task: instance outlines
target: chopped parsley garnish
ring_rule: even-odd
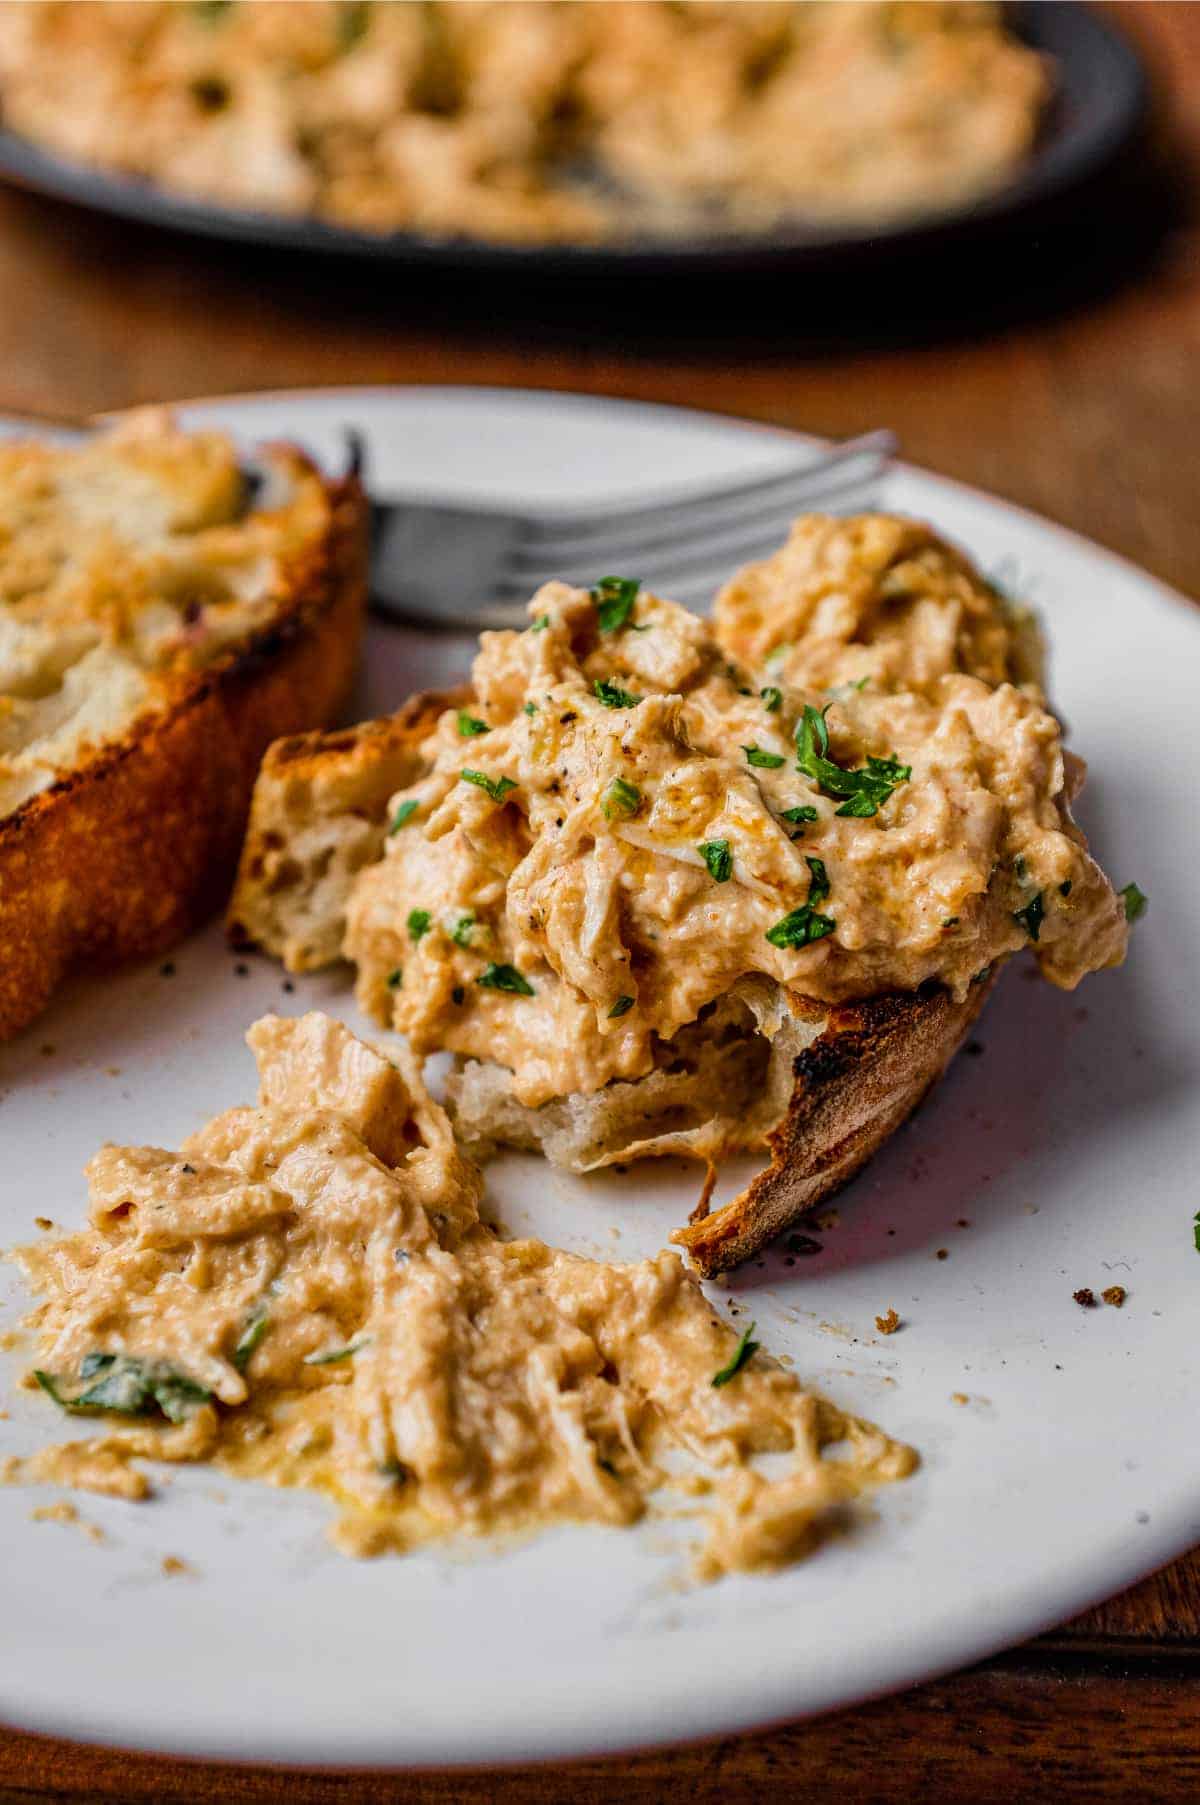
[[[474,717],[464,710],[459,710],[456,717],[458,734],[462,737],[469,738],[487,734],[490,730],[489,725],[481,719]]]
[[[385,981],[386,985],[389,990],[394,990],[402,987],[403,979],[403,968],[397,967],[388,973]]]
[[[942,918],[942,928],[949,928],[959,924],[960,917],[955,915]]]
[[[594,694],[600,702],[610,709],[629,709],[637,706],[643,698],[623,689],[618,685],[605,679],[595,679],[593,686]]]
[[[504,992],[526,996],[531,996],[535,994],[534,988],[517,968],[509,964],[493,962],[488,964],[483,972],[475,981],[479,986]]]
[[[764,660],[764,668],[773,674],[780,670],[790,652],[793,648],[791,644],[785,642],[773,649]]]
[[[701,844],[698,849],[714,881],[720,883],[728,881],[732,877],[733,861],[729,840],[713,840]]]
[[[911,768],[891,759],[869,755],[866,766],[856,770],[844,770],[827,756],[829,742],[824,713],[807,704],[796,730],[797,768],[811,778],[829,795],[846,798],[835,813],[842,817],[868,818],[876,815],[881,804],[887,801],[894,789],[911,778]]]
[[[1136,883],[1132,882],[1122,888],[1119,893],[1124,905],[1126,921],[1131,923],[1141,918],[1148,908],[1148,898],[1140,889]]]
[[[392,819],[388,829],[388,835],[393,834],[403,827],[412,817],[416,812],[419,806],[418,800],[409,798],[399,805]]]
[[[767,712],[772,713],[776,712],[780,709],[782,700],[782,692],[778,687],[769,686],[761,689],[759,693]]]
[[[623,818],[630,818],[636,815],[641,803],[641,793],[637,786],[621,778],[614,778],[603,795],[602,809],[606,819]]]
[[[1036,943],[1039,939],[1041,925],[1045,915],[1043,893],[1038,892],[1024,908],[1012,912],[1014,920],[1023,925],[1030,939]]]
[[[370,1336],[361,1335],[354,1338],[344,1346],[326,1351],[311,1354],[304,1357],[303,1364],[314,1366],[322,1366],[341,1362],[352,1357],[369,1342]]]
[[[1200,1253],[1200,1211],[1194,1216],[1194,1239],[1196,1251]]]
[[[550,618],[548,614],[543,614],[533,621],[530,630],[536,633],[546,630],[550,624]]]
[[[455,944],[461,947],[465,947],[470,945],[472,931],[477,922],[473,913],[469,912],[459,917],[451,931],[450,937]]]
[[[830,883],[824,862],[819,858],[807,855],[806,859],[810,872],[810,891],[805,903],[782,918],[765,934],[768,942],[780,948],[797,948],[811,944],[832,933],[836,926],[836,921],[817,912],[818,906],[830,892]]]
[[[523,711],[527,716],[531,716],[539,712],[537,704],[531,701],[527,701],[523,707]]]
[[[790,824],[796,825],[817,820],[819,816],[818,810],[810,805],[797,805],[782,812],[780,819]]]
[[[809,867],[811,876],[810,889],[807,903],[810,908],[815,908],[829,894],[830,885],[825,865],[820,858],[806,855],[806,861]]]
[[[161,1363],[140,1360],[132,1356],[92,1352],[81,1362],[80,1379],[94,1382],[72,1399],[64,1396],[55,1377],[38,1369],[33,1375],[43,1390],[67,1413],[88,1415],[108,1412],[137,1416],[152,1415],[156,1409],[172,1423],[186,1422],[201,1404],[211,1400],[212,1392]]]
[[[415,909],[409,912],[407,919],[407,928],[410,938],[414,943],[418,943],[429,930],[431,925],[431,916],[429,910]]]
[[[734,1352],[726,1366],[720,1369],[711,1379],[711,1385],[715,1388],[722,1387],[731,1381],[759,1348],[760,1344],[754,1341],[752,1337],[756,1324],[752,1321],[748,1328],[742,1332]]]
[[[479,771],[465,768],[460,773],[460,779],[484,790],[494,802],[500,803],[509,792],[517,788],[516,782],[505,777],[494,779]]]
[[[620,995],[608,1012],[608,1019],[616,1019],[628,1012],[634,1005],[634,998],[627,995]]]
[[[590,592],[597,609],[598,624],[601,632],[614,632],[625,626],[632,614],[641,585],[639,580],[610,576],[601,578]]]
[[[768,769],[777,769],[783,766],[785,762],[784,757],[761,749],[756,745],[749,745],[742,748],[746,756],[747,762],[752,767]]]
[[[239,1373],[244,1373],[253,1354],[263,1339],[269,1327],[270,1317],[264,1309],[250,1318],[233,1350],[232,1362]]]

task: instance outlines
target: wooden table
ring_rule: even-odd
[[[912,460],[1009,497],[1117,549],[1189,593],[1200,596],[1200,382],[1200,241],[1185,182],[1166,235],[1122,280],[1062,310],[1061,263],[1041,244],[1018,247],[1006,283],[1025,318],[972,329],[978,308],[948,338],[945,297],[935,333],[918,295],[893,325],[814,326],[801,293],[758,307],[680,292],[606,296],[599,311],[532,292],[498,325],[499,296],[453,295],[370,273],[364,281],[131,231],[9,194],[0,194],[0,404],[69,414],[201,393],[353,382],[473,382],[570,389],[690,404],[837,435],[889,424]],[[0,1805],[37,1800],[374,1801],[631,1801],[683,1795],[701,1805],[835,1790],[843,1805],[908,1801],[1192,1799],[1200,1793],[1200,1563],[1195,1555],[1051,1636],[966,1674],[829,1720],[683,1752],[519,1774],[455,1777],[301,1776],[199,1766],[93,1750],[0,1732]],[[1142,44],[1164,92],[1160,136],[1174,169],[1190,180],[1200,166],[1200,5],[1154,3],[1113,8]],[[1108,234],[1093,227],[1082,262]],[[1038,306],[1051,281],[1058,311]]]

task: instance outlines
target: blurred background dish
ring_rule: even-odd
[[[658,0],[460,0],[451,6],[351,0],[199,0],[176,5],[3,0],[0,16],[0,176],[98,209],[213,236],[414,263],[556,269],[791,261],[822,266],[882,254],[955,228],[1019,217],[1097,178],[1132,142],[1144,113],[1144,85],[1137,57],[1099,16],[1059,0],[1018,10],[946,0],[748,0],[669,5]]]

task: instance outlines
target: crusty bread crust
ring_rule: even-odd
[[[862,1003],[832,1008],[789,992],[788,1002],[796,1016],[825,1020],[820,1034],[794,1058],[792,1099],[784,1118],[767,1134],[771,1163],[735,1198],[713,1214],[705,1214],[672,1235],[704,1276],[711,1277],[744,1262],[850,1180],[909,1115],[942,1074],[980,1012],[995,981],[995,970],[973,984],[962,1001],[940,988],[872,998]]]
[[[306,724],[328,722],[345,700],[358,660],[366,597],[366,502],[359,482],[351,478],[325,484],[332,512],[324,541],[282,564],[279,606],[270,623],[202,672],[180,676],[165,708],[137,719],[126,735],[0,820],[0,1040],[11,1037],[38,1014],[67,973],[161,952],[219,907],[235,864],[258,763],[269,742]],[[310,467],[301,454],[287,448],[287,457]]]
[[[361,869],[382,857],[387,830],[386,810],[391,795],[426,774],[419,750],[443,711],[468,699],[467,690],[419,693],[393,715],[333,732],[311,732],[280,740],[268,748],[255,782],[248,826],[226,922],[229,939],[239,947],[260,947],[280,958],[287,970],[299,973],[319,969],[340,959],[347,901],[354,878]]]

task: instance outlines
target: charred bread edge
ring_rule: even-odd
[[[366,596],[367,516],[362,486],[352,477],[325,482],[332,516],[323,542],[282,562],[277,583],[287,598],[272,621],[205,671],[186,675],[163,709],[135,720],[126,735],[0,820],[0,1040],[11,1037],[36,1016],[67,973],[88,963],[103,967],[165,949],[201,922],[221,902],[234,868],[258,763],[269,742],[309,721],[327,722],[345,700],[358,663]],[[287,446],[273,448],[307,470],[314,467],[305,454]]]
[[[747,1260],[850,1180],[894,1132],[941,1076],[979,1014],[995,982],[998,966],[977,978],[961,1001],[941,986],[929,985],[912,994],[886,994],[855,1004],[832,1007],[789,993],[796,1014],[826,1019],[822,1033],[794,1059],[794,1090],[786,1116],[767,1136],[772,1161],[731,1203],[672,1234],[672,1242],[685,1248],[701,1275],[710,1278]]]

